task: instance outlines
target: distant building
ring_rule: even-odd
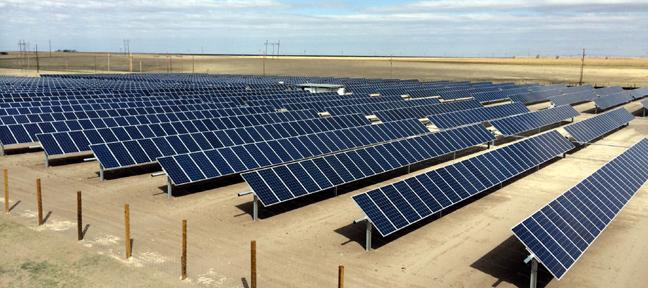
[[[345,93],[345,89],[344,85],[336,84],[328,84],[308,83],[303,83],[305,84],[301,84],[295,85],[306,91],[308,91],[312,93],[335,92],[339,94],[340,95],[344,95]]]

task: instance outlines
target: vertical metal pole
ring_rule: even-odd
[[[538,267],[538,263],[536,259],[534,257],[531,262],[530,284],[529,288],[536,288],[537,286],[537,279]]]
[[[254,195],[253,198],[253,221],[257,221],[258,219],[258,200],[259,202],[257,195]]]
[[[82,225],[83,227],[82,214],[82,196],[81,191],[77,191],[77,227],[78,241],[81,241],[83,238],[83,230]]]
[[[251,244],[251,288],[256,288],[257,286],[257,278],[256,259],[256,241],[252,239]]]
[[[172,198],[173,186],[169,178],[167,178],[167,198]]]
[[[124,239],[125,247],[125,256],[128,260],[131,256],[131,242],[130,225],[129,204],[124,204],[124,223],[125,235]]]
[[[187,278],[187,220],[182,220],[182,246],[181,267],[181,279],[183,280]]]
[[[583,84],[583,77],[584,69],[585,53],[585,49],[583,48],[582,52],[581,67],[580,71],[579,86],[582,86]]]
[[[38,74],[40,70],[39,56],[38,53],[38,47],[37,43],[35,47],[36,63],[36,68]]]
[[[372,223],[368,220],[366,220],[365,242],[365,249],[366,251],[370,251],[372,246]]]
[[[104,174],[104,170],[103,165],[100,164],[99,167],[100,180],[103,181],[104,181],[105,177]]]
[[[4,203],[5,213],[9,213],[9,195],[8,176],[8,169],[4,169],[3,171],[4,179]]]
[[[338,270],[338,288],[344,288],[344,267],[343,265],[339,265]]]
[[[42,200],[41,180],[39,177],[37,180],[36,178],[36,194],[37,208],[38,220],[38,224],[39,226],[43,224],[43,219]]]

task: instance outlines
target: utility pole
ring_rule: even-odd
[[[390,65],[390,78],[393,78],[393,55],[394,54],[390,55],[390,61],[389,59]]]
[[[263,69],[263,76],[267,75],[266,74],[266,60],[268,48],[267,49],[268,43],[267,39],[264,44],[265,46],[265,51],[263,57],[262,63]]]
[[[585,67],[585,48],[583,48],[583,56],[581,58],[581,73],[580,80],[578,80],[578,84],[579,86],[583,86],[583,70]]]
[[[36,64],[36,68],[38,74],[40,69],[39,63],[38,46],[36,43],[35,48]]]
[[[49,56],[51,59],[52,55],[51,40],[48,40],[49,48]]]
[[[277,43],[277,57],[280,53],[279,54],[280,49],[279,51],[280,47],[280,40],[278,40]]]

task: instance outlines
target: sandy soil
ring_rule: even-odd
[[[521,261],[527,256],[523,247],[512,238],[511,227],[534,211],[590,174],[624,150],[609,145],[627,146],[648,135],[648,119],[638,117],[630,125],[573,154],[569,155],[455,210],[399,235],[384,240],[374,234],[374,250],[368,253],[363,250],[364,226],[351,223],[363,215],[350,199],[352,195],[402,179],[403,175],[333,197],[319,196],[318,201],[298,201],[280,210],[262,210],[260,222],[252,222],[250,197],[237,197],[236,193],[249,190],[245,182],[169,199],[164,194],[165,178],[139,175],[101,182],[97,174],[97,163],[81,163],[44,168],[42,152],[3,156],[0,168],[9,168],[12,211],[10,216],[2,216],[0,244],[5,259],[0,260],[0,282],[19,287],[45,286],[51,280],[62,286],[76,279],[91,286],[115,286],[126,282],[127,286],[228,287],[247,287],[249,282],[249,240],[257,240],[259,281],[260,287],[335,287],[337,279],[337,265],[346,265],[346,287],[511,287],[527,285],[529,268]],[[648,256],[648,187],[644,187],[562,281],[551,280],[546,271],[541,271],[541,280],[550,287],[639,287],[648,280],[642,264]],[[179,281],[180,235],[181,219],[188,219],[189,255],[189,280]],[[128,261],[123,260],[123,203],[130,203],[134,257]],[[90,224],[83,242],[76,242],[75,209],[76,190],[83,190],[85,223]],[[39,176],[43,182],[44,212],[51,212],[44,227],[36,227],[35,210],[35,180]],[[633,111],[639,108],[637,102],[626,105]],[[582,111],[592,108],[586,104],[576,107]],[[42,263],[56,267],[40,269]],[[585,113],[577,120],[592,116]],[[421,173],[434,167],[411,173]]]
[[[509,58],[427,58],[351,57],[303,57],[291,56],[273,57],[245,56],[210,56],[138,54],[132,54],[132,70],[129,69],[129,57],[123,54],[113,53],[52,53],[39,53],[39,63],[42,73],[83,73],[106,72],[180,72],[248,74],[267,75],[322,76],[437,80],[504,81],[513,81],[519,83],[578,83],[580,73],[580,59],[572,57],[549,58],[545,57],[537,59],[525,57]],[[589,57],[585,61],[584,82],[604,86],[616,85],[629,86],[648,86],[648,58],[603,58]],[[34,70],[36,66],[35,55],[21,58],[14,52],[0,57],[0,68]]]

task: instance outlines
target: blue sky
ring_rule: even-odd
[[[263,42],[280,40],[282,54],[407,55],[434,56],[489,56],[578,54],[581,48],[587,48],[592,54],[605,55],[648,56],[648,1],[602,0],[587,1],[581,0],[487,0],[375,1],[317,0],[311,1],[289,0],[128,0],[0,0],[0,50],[16,50],[18,40],[23,39],[31,43],[38,43],[41,50],[46,49],[51,38],[53,49],[76,49],[82,51],[119,51],[123,44],[123,39],[130,39],[132,52],[148,52],[259,53],[263,48]]]

